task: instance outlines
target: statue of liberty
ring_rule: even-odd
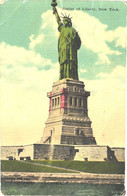
[[[60,32],[59,36],[58,45],[58,55],[60,67],[60,74],[59,78],[60,80],[64,78],[71,78],[77,80],[78,80],[78,66],[77,51],[80,47],[81,45],[81,41],[79,36],[75,29],[72,26],[72,22],[70,17],[68,16],[63,16],[63,23],[61,20],[56,8],[57,2],[56,4],[56,0],[53,0],[51,5],[53,6],[53,14],[55,14],[57,23],[58,23],[58,31]]]

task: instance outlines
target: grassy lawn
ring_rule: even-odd
[[[57,161],[39,160],[33,160],[28,162],[22,162],[14,160],[8,161],[10,160],[2,160],[1,163],[1,171],[5,171],[20,172],[49,172],[54,173],[52,172],[59,173],[70,173],[70,171],[65,171],[67,170],[53,168],[44,166],[36,165],[35,165],[31,163],[36,163],[54,166],[61,167],[68,169],[72,169],[84,172],[95,173],[120,174],[124,174],[125,167],[125,163],[123,162],[94,162],[76,161]]]
[[[26,163],[14,160],[2,160],[1,163],[1,171],[19,172],[42,172],[57,173],[69,173],[67,172],[72,173],[70,172],[65,170],[52,168],[44,166],[42,166],[34,165],[30,163]]]
[[[40,160],[33,160],[29,162],[33,162],[43,164],[55,166],[61,167],[69,169],[72,169],[80,171],[93,173],[116,174],[124,174],[125,170],[125,163],[123,162],[94,162],[90,161],[92,162],[78,161],[56,161]]]

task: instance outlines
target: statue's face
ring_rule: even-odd
[[[64,25],[67,26],[69,25],[69,23],[67,19],[65,17],[63,20]]]

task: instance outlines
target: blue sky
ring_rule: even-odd
[[[2,111],[1,115],[2,145],[9,143],[11,145],[17,142],[17,144],[26,144],[36,142],[42,135],[45,121],[48,116],[48,99],[46,96],[47,91],[50,91],[53,82],[58,80],[59,70],[57,47],[58,36],[57,25],[51,9],[51,1],[47,0],[5,0],[4,4],[0,5],[0,44],[1,84],[1,92],[2,96],[1,101]],[[82,44],[81,48],[78,53],[78,69],[80,81],[84,81],[87,90],[91,91],[91,96],[89,99],[89,115],[93,123],[94,134],[99,144],[108,144],[114,146],[118,145],[123,147],[124,143],[125,119],[125,83],[126,47],[126,4],[122,2],[111,2],[71,1],[62,0],[58,2],[58,13],[63,13],[70,14],[72,18],[73,27],[77,30],[81,38]],[[116,139],[112,142],[112,138],[115,134]],[[115,9],[115,11],[111,11],[110,8]],[[121,137],[119,142],[116,140]],[[28,135],[32,133],[29,139]],[[110,127],[108,126],[110,121]]]

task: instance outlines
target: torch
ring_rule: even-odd
[[[53,15],[55,12],[56,8],[54,8],[58,5],[57,4],[56,0],[52,0],[51,6],[53,7]]]

